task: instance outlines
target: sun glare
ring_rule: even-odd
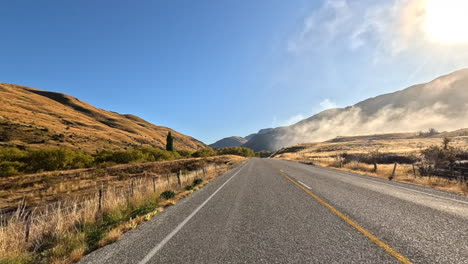
[[[428,36],[432,41],[449,44],[468,43],[468,0],[426,0],[425,31]]]

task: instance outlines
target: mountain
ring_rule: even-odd
[[[255,135],[262,134],[269,132],[274,129],[272,128],[266,128],[264,129],[260,129],[257,133],[253,133],[245,137],[245,139],[249,140],[253,138]]]
[[[241,137],[235,136],[230,137],[224,138],[208,146],[215,148],[234,147],[238,147],[242,145],[248,141],[247,139]]]
[[[434,128],[440,131],[459,129],[468,126],[468,69],[464,69],[440,77],[430,82],[412,86],[406,89],[368,99],[349,107],[326,110],[290,126],[275,128],[266,133],[256,134],[242,146],[251,148],[256,151],[265,150],[276,150],[282,147],[302,143],[324,141],[340,136],[353,136],[367,134],[394,133],[410,131],[424,131],[430,128]]]
[[[175,148],[180,149],[187,149],[194,150],[199,148],[206,147],[202,142],[166,127],[158,126],[148,122],[136,116],[128,114],[120,114],[100,109],[71,96],[59,93],[40,90],[18,85],[0,83],[0,146],[12,145],[22,147],[68,147],[93,152],[106,149],[113,150],[142,146],[165,147],[167,133],[171,131],[175,139]]]

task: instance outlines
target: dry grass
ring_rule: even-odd
[[[420,176],[416,168],[416,175],[412,165],[402,164],[398,164],[395,172],[395,176],[393,180],[419,185],[432,187],[438,189],[457,193],[459,194],[468,195],[468,188],[467,184],[460,183],[454,180],[434,176],[432,177],[424,177]],[[295,155],[292,153],[288,153],[288,155],[282,157],[282,159],[311,162],[316,165],[345,171],[354,172],[375,177],[388,179],[393,173],[394,164],[378,164],[378,168],[377,172],[374,172],[374,165],[356,162],[351,162],[346,164],[340,169],[340,164],[335,158],[327,158],[301,159],[301,155]]]
[[[148,146],[164,147],[167,134],[170,130],[175,138],[175,147],[179,149],[189,149],[193,150],[205,147],[203,143],[195,139],[182,134],[165,127],[157,126],[133,115],[123,115],[95,107],[68,95],[44,91],[17,85],[0,83],[0,138],[3,144],[12,144],[37,148],[59,146],[78,149],[93,153],[97,150],[109,149],[122,150],[129,147]]]
[[[400,134],[391,134],[340,138],[332,141],[302,144],[281,149],[275,156],[275,158],[298,161],[311,162],[319,166],[330,167],[337,169],[356,172],[376,177],[387,178],[392,174],[394,164],[378,164],[378,172],[374,172],[374,166],[369,164],[354,162],[346,163],[343,168],[340,168],[340,162],[335,158],[343,153],[354,154],[367,154],[377,150],[381,153],[394,154],[402,156],[418,156],[422,149],[435,145],[441,145],[442,139],[437,137],[423,138],[419,137],[414,133],[402,133]],[[438,177],[422,177],[414,173],[412,165],[399,164],[397,168],[394,180],[415,184],[422,185],[466,195],[468,194],[468,186],[449,179]],[[455,148],[468,149],[468,138],[463,131],[459,135],[455,133],[442,133],[441,136],[446,135],[456,135],[451,138],[450,145]]]
[[[97,190],[103,186],[112,186],[112,188],[128,188],[135,180],[143,178],[173,178],[178,170],[189,171],[211,164],[223,164],[241,159],[239,156],[221,156],[205,158],[195,158],[170,161],[164,161],[134,164],[117,165],[105,168],[82,169],[13,176],[11,177],[0,177],[0,185],[2,188],[0,191],[0,210],[15,210],[20,204],[24,202],[29,206],[41,206],[47,204],[52,204],[66,200],[72,200],[76,197],[91,196],[96,194]]]
[[[291,160],[297,160],[333,157],[341,153],[345,152],[349,154],[368,153],[377,150],[383,153],[387,153],[403,155],[418,153],[423,149],[433,145],[440,145],[443,139],[439,138],[409,138],[407,139],[394,139],[372,140],[358,140],[342,142],[328,142],[310,143],[289,147],[290,151],[286,148],[285,148],[279,152],[284,152],[274,156],[278,158],[283,158]],[[449,144],[456,148],[468,148],[468,137],[464,136],[450,138],[453,141]]]
[[[86,253],[118,240],[123,233],[134,228],[161,212],[163,207],[172,205],[178,200],[190,194],[195,190],[185,191],[183,187],[192,184],[194,179],[203,179],[202,185],[245,160],[241,158],[234,158],[229,164],[225,163],[217,165],[212,164],[193,170],[182,175],[182,186],[179,186],[177,177],[160,177],[156,179],[145,177],[140,178],[133,184],[133,188],[124,189],[110,186],[105,189],[100,209],[98,195],[66,202],[66,207],[59,205],[42,210],[31,211],[31,218],[25,217],[25,210],[19,210],[7,221],[2,221],[0,232],[0,263],[58,263],[75,263]],[[164,200],[158,197],[164,190],[174,190],[177,194],[175,198]],[[26,241],[26,231],[29,224],[29,234],[28,241]]]

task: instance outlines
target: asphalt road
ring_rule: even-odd
[[[85,257],[80,263],[273,263],[468,263],[468,199],[454,194],[416,186],[291,162],[269,159],[253,159],[245,164],[223,175],[138,228],[127,233],[117,242],[100,249]]]

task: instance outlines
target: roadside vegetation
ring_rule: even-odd
[[[22,205],[6,217],[1,218],[0,229],[0,263],[76,263],[86,254],[96,249],[119,239],[122,234],[155,216],[167,206],[175,204],[177,200],[188,195],[219,175],[236,166],[246,159],[238,156],[226,155],[216,157],[166,161],[140,164],[118,165],[103,169],[99,168],[86,171],[80,170],[65,172],[61,174],[62,179],[50,173],[38,174],[30,177],[32,182],[20,185],[12,183],[5,185],[10,193],[32,194],[22,199]],[[45,191],[32,188],[50,188],[53,184],[58,190],[63,187],[64,179],[69,187],[81,183],[80,188],[74,190],[72,196],[57,196],[51,199],[54,193],[35,200],[44,204],[35,203],[33,208],[30,202],[39,197],[36,193]],[[50,200],[56,200],[60,202],[46,204]]]
[[[192,152],[184,150],[176,151],[169,151],[151,147],[134,149],[123,151],[114,151],[108,150],[99,152],[95,154],[90,154],[77,150],[64,148],[32,149],[22,150],[15,147],[0,148],[0,177],[29,173],[37,173],[41,172],[85,168],[123,164],[148,162],[170,160],[192,157]]]
[[[455,143],[452,138],[438,139],[439,143],[424,146],[418,142],[417,148],[410,149],[407,139],[405,149],[402,142],[395,141],[391,151],[381,151],[378,146],[385,146],[383,141],[367,142],[317,143],[321,145],[313,148],[306,145],[300,145],[281,150],[276,153],[274,157],[290,160],[296,160],[309,164],[335,168],[341,170],[358,172],[373,176],[422,185],[468,195],[468,152],[465,139],[458,138]],[[398,144],[402,144],[402,151],[398,151]]]
[[[92,154],[87,153],[77,150],[64,148],[30,149],[23,150],[16,147],[5,147],[0,149],[0,177],[11,176],[23,174],[75,169],[97,167],[104,167],[119,164],[126,164],[174,160],[195,157],[210,157],[218,155],[236,155],[244,157],[253,157],[257,155],[249,148],[237,147],[224,148],[216,150],[209,148],[203,148],[196,151],[184,150],[165,150],[158,148],[150,147],[131,149],[133,150],[117,151],[107,150]],[[167,149],[173,149],[172,143],[170,143]],[[170,137],[168,137],[169,142],[172,142]]]

